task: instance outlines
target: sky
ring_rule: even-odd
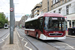
[[[43,0],[13,0],[14,2],[14,7],[15,13],[14,11],[15,15],[15,19],[16,21],[20,21],[21,17],[25,15],[26,14],[31,14],[31,10],[33,9],[35,5],[41,2]],[[7,16],[9,21],[10,19],[10,13],[9,15],[10,11],[10,0],[0,0],[0,12],[4,12],[4,13],[6,16],[6,18]]]

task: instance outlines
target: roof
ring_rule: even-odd
[[[44,17],[66,17],[61,15],[62,14],[54,13],[44,13],[36,17],[27,19],[25,22],[26,22],[38,19],[38,18],[43,16]]]
[[[24,22],[28,22],[29,21],[38,19],[40,16],[38,16],[33,18],[29,18]]]
[[[66,17],[61,15],[62,14],[54,13],[45,13],[40,16],[44,16],[45,18],[45,16],[50,17]]]
[[[39,7],[43,6],[40,4],[36,4],[34,8],[33,7],[32,11],[38,7]]]

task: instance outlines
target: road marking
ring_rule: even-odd
[[[17,33],[20,38],[22,38],[22,41],[26,43],[25,44],[24,47],[28,48],[29,50],[33,50],[32,49],[25,45],[29,44],[28,43],[28,42],[24,40],[24,38],[20,36],[17,30],[16,31]]]
[[[74,47],[66,43],[62,43],[60,44],[64,44],[68,46],[72,49],[75,49]]]
[[[9,35],[9,33],[5,38],[0,40],[2,40],[0,43],[4,42],[5,40],[4,39],[6,39]]]
[[[74,47],[66,43],[61,43],[64,44],[65,44],[73,49],[75,49]]]

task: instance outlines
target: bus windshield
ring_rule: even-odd
[[[66,27],[65,26],[65,21],[64,17],[44,17],[44,30],[49,31],[64,31]]]

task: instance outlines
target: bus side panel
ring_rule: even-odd
[[[27,34],[27,30],[25,30],[25,34]]]
[[[40,35],[43,34],[40,30],[38,33],[39,33],[39,37],[40,39]]]
[[[37,32],[33,31],[29,31],[29,35],[35,37],[35,33]]]
[[[38,38],[39,38],[41,33],[43,33],[39,30],[35,30],[35,38],[37,33],[38,34]]]
[[[33,31],[29,30],[25,30],[25,34],[29,33],[27,34],[34,37],[36,37],[36,33],[38,33],[38,38],[40,38],[40,35],[43,34],[41,31],[36,29],[35,31],[31,30]]]
[[[36,31],[34,30],[25,30],[25,34],[29,33],[27,34],[34,37],[35,37],[36,33]]]

